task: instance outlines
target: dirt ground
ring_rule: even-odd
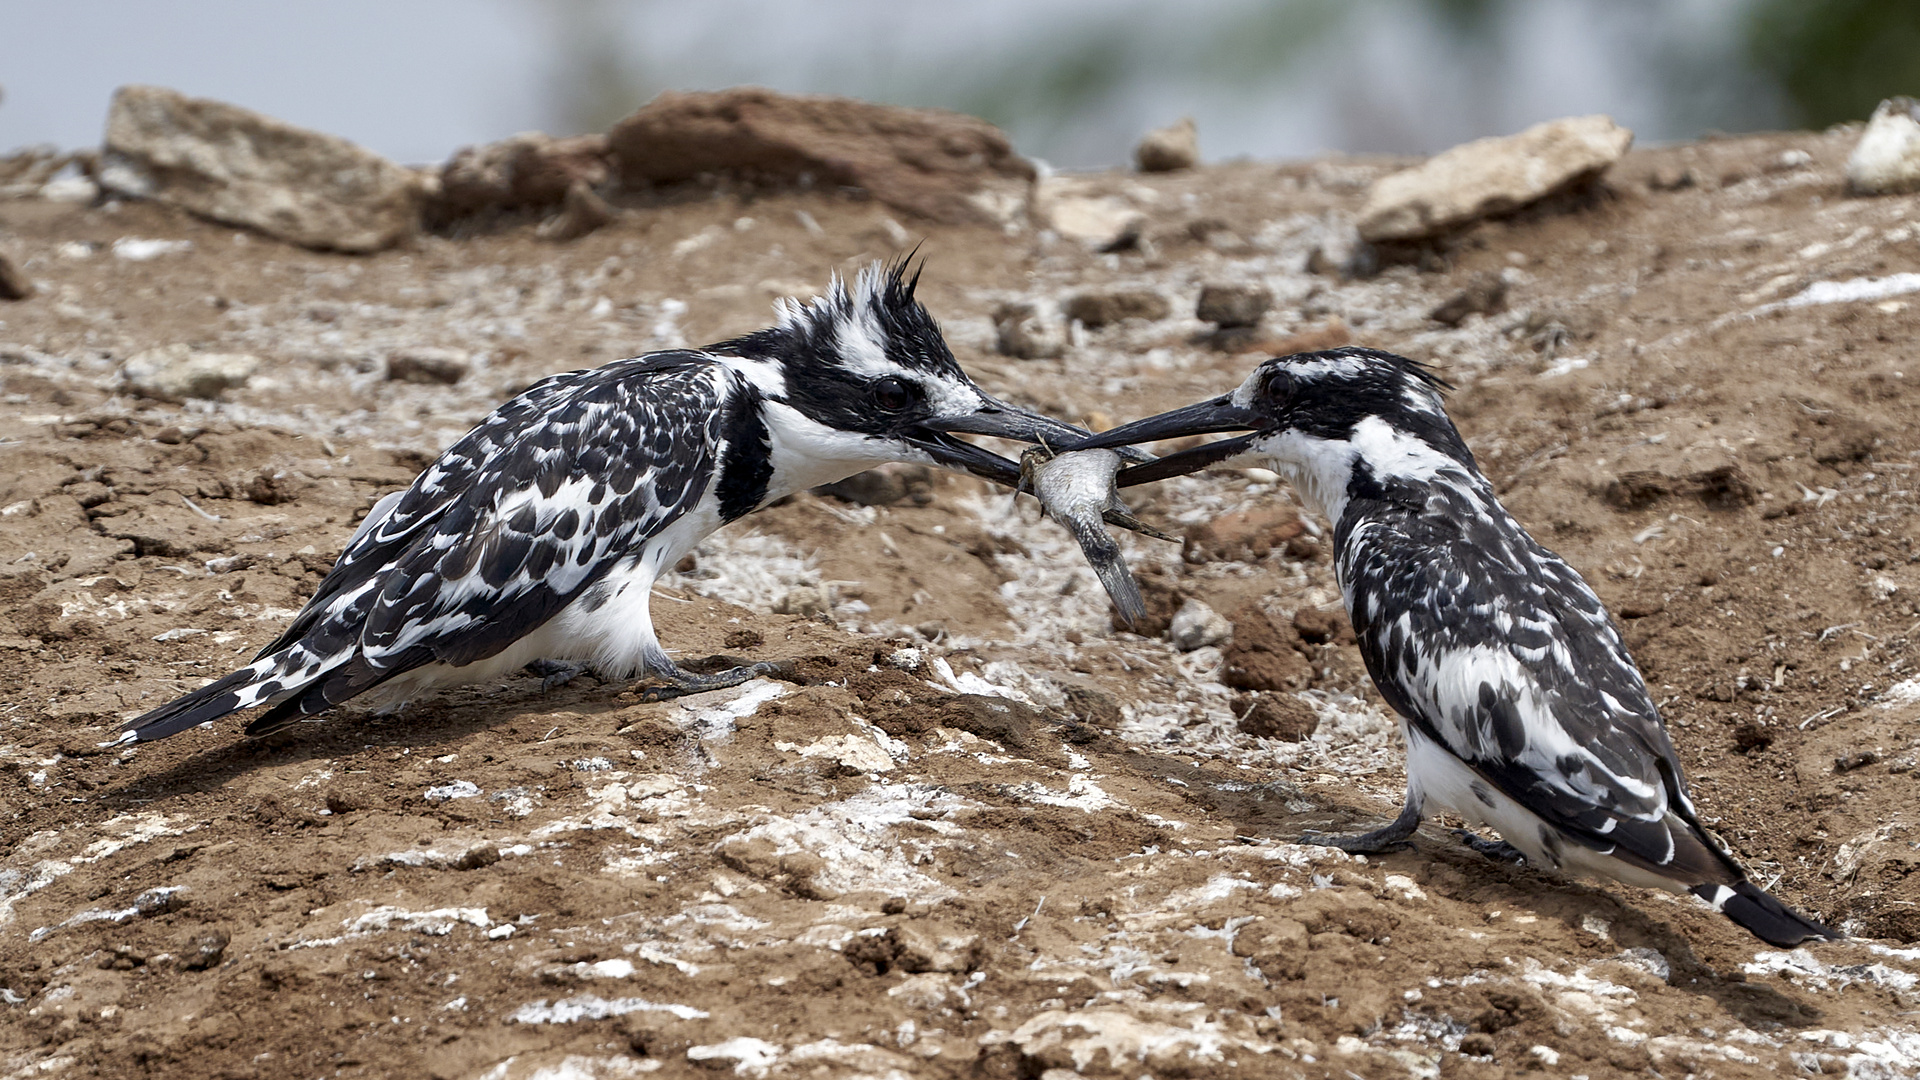
[[[533,218],[500,218],[369,258],[312,253],[145,205],[0,201],[0,237],[41,289],[0,313],[0,1076],[609,1078],[639,1075],[1129,1077],[1920,1075],[1920,550],[1916,550],[1920,296],[1790,303],[1810,283],[1920,271],[1920,198],[1845,196],[1846,131],[1732,139],[1632,152],[1596,192],[1475,229],[1353,282],[1306,267],[1391,161],[1334,159],[1088,181],[1147,214],[1140,244],[1096,254],[1031,226],[923,228],[845,193],[682,189],[631,201],[620,222],[566,245],[538,240]],[[1225,390],[1264,353],[1349,339],[1430,360],[1458,386],[1451,410],[1511,509],[1611,604],[1665,711],[1705,815],[1776,893],[1857,936],[1788,953],[1769,949],[1692,901],[1487,861],[1431,821],[1410,851],[1367,860],[1291,843],[1303,829],[1365,825],[1395,812],[1404,781],[1397,738],[1342,630],[1319,522],[1301,521],[1270,475],[1214,472],[1139,493],[1138,510],[1190,542],[1125,541],[1162,614],[1192,596],[1234,619],[1234,644],[1191,651],[1109,627],[1104,596],[1066,537],[1024,501],[945,475],[884,507],[805,494],[716,535],[654,605],[663,641],[687,657],[801,658],[803,677],[657,705],[587,677],[547,693],[533,677],[446,693],[382,718],[353,707],[260,744],[232,720],[139,748],[104,748],[118,722],[240,664],[300,607],[365,511],[496,403],[543,374],[764,326],[772,302],[925,240],[924,296],[966,367],[994,393],[1100,427]],[[997,305],[1137,285],[1172,299],[1174,316],[1085,330],[1061,359],[1021,361],[995,351]],[[163,403],[124,392],[119,367],[140,350],[175,344],[260,357],[257,374],[218,402]],[[1263,325],[1219,349],[1191,313],[1206,282],[1265,283],[1277,298]],[[392,357],[422,347],[464,350],[470,370],[454,386],[388,380]],[[1485,309],[1448,326],[1429,313],[1465,290]]]

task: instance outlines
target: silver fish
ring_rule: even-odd
[[[1038,444],[1025,451],[1021,460],[1022,486],[1036,495],[1050,516],[1072,533],[1126,625],[1135,627],[1145,615],[1145,604],[1138,586],[1127,567],[1115,540],[1103,526],[1103,521],[1170,542],[1177,539],[1137,520],[1119,498],[1114,478],[1124,463],[1120,455],[1104,450],[1058,453]]]

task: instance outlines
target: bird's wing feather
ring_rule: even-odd
[[[583,369],[549,376],[497,408],[418,475],[407,489],[381,499],[358,529],[314,594],[279,636],[256,653],[255,660],[285,650],[315,633],[325,623],[362,624],[373,599],[360,596],[431,527],[444,534],[448,524],[441,519],[479,485],[498,482],[502,465],[535,427],[541,427],[549,413],[564,402],[606,394],[608,385],[629,385],[629,392],[644,395],[649,375],[670,375],[692,369],[700,355],[681,351],[654,354],[593,369]]]
[[[1390,704],[1498,789],[1585,845],[1663,866],[1699,845],[1678,842],[1674,829],[1693,822],[1680,767],[1639,673],[1607,612],[1575,570],[1532,540],[1487,493],[1438,486],[1424,514],[1359,524],[1368,534],[1341,542],[1341,550],[1355,553],[1341,568],[1365,661]]]
[[[414,530],[414,537],[387,572],[358,632],[358,647],[370,663],[430,652],[435,661],[458,665],[492,656],[552,616],[646,539],[694,508],[711,484],[720,423],[719,388],[709,367],[682,353],[678,368],[651,357],[648,363],[603,367],[476,441],[448,503]]]

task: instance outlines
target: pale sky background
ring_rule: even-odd
[[[1561,115],[1608,112],[1648,142],[1693,137],[1709,126],[1737,130],[1775,123],[1778,103],[1736,61],[1739,0],[1192,0],[828,0],[776,3],[759,0],[346,0],[264,3],[253,0],[0,0],[0,152],[39,142],[74,148],[98,143],[111,90],[124,83],[153,83],[246,106],[300,125],[343,135],[406,163],[441,162],[457,147],[531,129],[570,134],[632,110],[661,88],[706,89],[742,83],[973,111],[1003,124],[1023,152],[1064,168],[1121,165],[1141,130],[1195,115],[1205,158],[1293,159],[1325,150],[1428,151]]]

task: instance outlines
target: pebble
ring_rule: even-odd
[[[1003,354],[1022,359],[1044,359],[1061,357],[1069,345],[1069,324],[1057,305],[1045,299],[1003,303],[994,313],[998,349]]]
[[[190,398],[216,399],[224,390],[244,386],[262,362],[255,355],[235,353],[195,353],[185,344],[175,344],[139,352],[125,361],[120,372],[127,389],[142,396],[173,402],[182,402]]]
[[[395,354],[389,359],[386,375],[387,380],[427,385],[455,385],[469,372],[471,366],[468,354],[462,350],[436,347],[416,347]]]
[[[1214,323],[1223,328],[1256,326],[1273,304],[1273,294],[1265,285],[1213,283],[1203,287],[1196,306],[1196,315],[1200,320]]]
[[[1457,326],[1472,314],[1490,314],[1504,310],[1509,286],[1505,279],[1497,273],[1483,273],[1472,279],[1467,286],[1430,311],[1428,317],[1447,326]]]
[[[1205,647],[1223,644],[1231,639],[1233,632],[1232,623],[1209,606],[1197,599],[1188,599],[1174,615],[1168,631],[1169,640],[1182,652],[1189,652]]]
[[[123,86],[113,96],[97,180],[104,189],[129,198],[151,199],[226,224],[249,227],[303,247],[371,253],[390,247],[416,232],[425,186],[414,172],[343,138],[301,128],[238,106],[150,86]]]
[[[1051,177],[1034,184],[1032,199],[1033,212],[1041,223],[1061,237],[1098,251],[1119,249],[1137,240],[1147,216],[1124,197],[1101,192],[1089,179],[1074,177]]]
[[[206,970],[219,965],[230,942],[230,935],[226,931],[217,929],[196,936],[184,951],[179,965],[182,969],[191,971]]]
[[[1875,111],[1848,160],[1845,172],[1850,189],[1856,193],[1869,195],[1902,193],[1920,190],[1920,100],[1907,97],[1893,97],[1882,102]]]
[[[1195,167],[1200,161],[1196,126],[1192,117],[1186,117],[1172,125],[1148,131],[1135,148],[1135,159],[1140,171],[1149,173],[1178,171]]]
[[[1065,307],[1066,316],[1090,328],[1097,328],[1129,319],[1156,321],[1170,317],[1172,310],[1171,302],[1161,293],[1145,287],[1116,287],[1079,293],[1069,299]]]
[[[23,300],[33,295],[35,289],[32,281],[14,259],[6,251],[0,251],[0,300]]]
[[[1604,171],[1624,154],[1632,141],[1632,132],[1602,115],[1550,120],[1515,135],[1483,139],[1451,148],[1420,165],[1385,176],[1374,183],[1357,220],[1358,235],[1369,242],[1418,240],[1440,235],[1488,215],[1511,212]]]

